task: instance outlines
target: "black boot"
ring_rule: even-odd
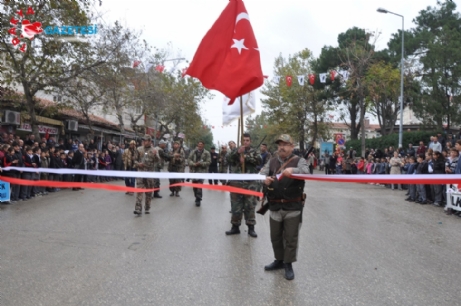
[[[202,206],[201,205],[201,200],[197,199],[196,198],[195,205],[198,207]]]
[[[227,231],[225,232],[227,236],[228,235],[240,234],[239,226],[235,225],[232,225],[232,227],[230,231]]]
[[[171,192],[170,197],[174,196],[176,194],[173,192]]]
[[[158,191],[157,191],[155,192],[154,193],[154,198],[161,198],[163,197],[159,195]]]
[[[265,266],[264,269],[267,271],[271,271],[285,268],[282,260],[273,260],[275,261],[270,264]]]
[[[293,280],[294,278],[294,272],[292,266],[292,264],[290,263],[285,263],[285,278],[288,280]]]
[[[256,238],[257,236],[256,232],[254,230],[254,225],[248,225],[248,235],[250,235],[252,237]]]
[[[178,190],[177,192],[176,190],[175,195],[176,197],[180,197]]]

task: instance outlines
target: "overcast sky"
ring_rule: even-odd
[[[331,1],[289,0],[244,0],[260,50],[263,73],[272,78],[275,57],[281,54],[285,57],[306,48],[310,49],[316,58],[320,53],[321,48],[326,45],[337,46],[337,35],[354,26],[371,31],[379,31],[380,35],[376,45],[377,50],[385,48],[392,34],[401,29],[402,19],[396,15],[377,13],[376,8],[381,7],[405,17],[405,29],[414,27],[413,20],[423,8],[436,5],[436,0],[389,0],[385,1],[363,0],[335,0]],[[190,61],[203,37],[228,3],[228,0],[103,0],[103,6],[96,9],[103,13],[104,23],[111,23],[116,20],[129,27],[143,32],[143,37],[153,46],[164,49],[170,41],[175,52],[179,50],[182,56]],[[202,113],[207,122],[215,127],[213,131],[215,143],[228,141],[236,138],[236,127],[222,127],[222,93],[214,92],[215,98],[202,104]],[[262,110],[259,100],[261,96],[258,91],[256,95],[258,114]],[[461,0],[455,0],[459,11]],[[182,68],[188,65],[184,62],[178,66]]]

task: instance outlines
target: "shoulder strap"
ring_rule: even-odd
[[[297,155],[293,156],[283,164],[280,167],[276,172],[275,174],[278,174],[282,172],[288,164],[291,161],[298,156],[295,156]]]

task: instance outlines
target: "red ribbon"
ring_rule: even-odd
[[[260,192],[229,186],[208,185],[192,183],[177,183],[161,188],[157,188],[149,189],[130,187],[113,185],[96,183],[63,182],[58,181],[36,180],[27,180],[2,176],[1,175],[0,180],[12,184],[28,186],[35,186],[55,188],[77,188],[100,189],[113,191],[136,192],[150,192],[157,191],[171,187],[181,186],[206,189],[226,192],[230,192],[261,197],[264,195]]]

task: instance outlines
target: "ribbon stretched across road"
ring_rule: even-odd
[[[291,177],[298,179],[319,181],[332,182],[355,183],[367,183],[390,184],[428,184],[426,185],[435,184],[461,184],[461,175],[447,174],[428,174],[408,175],[404,174],[400,175],[317,175],[295,174]]]
[[[28,186],[33,186],[57,188],[79,188],[100,189],[113,191],[136,192],[152,192],[171,187],[179,186],[206,189],[218,191],[237,193],[247,195],[262,197],[264,195],[260,192],[224,185],[221,186],[217,185],[208,185],[192,183],[177,183],[161,188],[143,189],[145,188],[128,187],[117,185],[94,183],[66,182],[55,181],[39,180],[27,180],[2,176],[1,175],[0,180],[12,184]]]
[[[241,174],[219,173],[189,173],[167,172],[122,171],[110,170],[111,171],[101,170],[61,169],[41,168],[10,167],[5,167],[4,171],[14,170],[18,171],[34,173],[71,174],[115,177],[171,179],[191,179],[234,180],[259,181],[265,180],[266,176],[258,174]],[[332,182],[357,183],[403,184],[461,184],[461,175],[445,174],[405,175],[406,174],[398,175],[320,175],[298,174],[293,174],[292,177],[296,179]]]
[[[257,174],[233,174],[211,173],[189,173],[167,172],[153,172],[137,171],[97,170],[88,170],[64,168],[60,169],[42,168],[11,167],[6,167],[2,169],[5,171],[15,170],[24,172],[37,173],[68,174],[103,176],[111,177],[147,178],[170,179],[202,179],[225,180],[264,180],[265,176]]]

